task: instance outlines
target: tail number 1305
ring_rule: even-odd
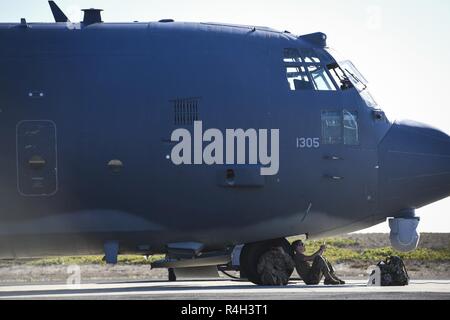
[[[296,144],[297,148],[302,149],[315,149],[320,148],[320,138],[311,138],[301,137],[296,139]]]

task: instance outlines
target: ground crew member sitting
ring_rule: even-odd
[[[294,260],[296,269],[299,275],[307,285],[318,285],[323,277],[325,277],[324,284],[327,285],[336,285],[345,284],[345,282],[337,277],[334,272],[334,270],[330,263],[322,256],[327,247],[323,244],[317,252],[310,256],[305,256],[305,249],[303,241],[299,240],[292,243],[292,247],[294,252]],[[310,265],[309,261],[312,261],[312,266]]]

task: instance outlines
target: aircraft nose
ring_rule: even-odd
[[[380,203],[382,207],[392,213],[411,208],[418,208],[450,196],[450,136],[432,127],[412,121],[403,121],[394,124],[379,146],[379,169]]]

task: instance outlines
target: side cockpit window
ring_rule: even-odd
[[[336,88],[329,75],[326,66],[323,65],[323,62],[319,54],[314,50],[305,48],[301,49],[293,48],[286,48],[284,51],[283,61],[285,66],[287,82],[291,91],[311,90],[324,91],[335,91]]]
[[[322,111],[321,119],[322,123],[322,143],[330,145],[341,144],[352,146],[359,145],[359,136],[358,115],[356,111],[342,110],[344,111]]]
[[[340,111],[322,111],[322,143],[330,145],[331,144],[340,144],[342,140],[341,135],[342,137],[342,119]]]
[[[344,144],[347,145],[359,145],[359,135],[358,120],[358,116],[356,112],[352,112],[347,110],[343,110],[343,136]]]

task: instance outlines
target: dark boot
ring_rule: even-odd
[[[341,284],[340,281],[337,280],[331,277],[327,277],[324,281],[324,285],[339,285]]]
[[[341,285],[345,284],[345,281],[340,279],[341,278],[339,278],[333,273],[332,275],[334,279],[338,281]]]
[[[334,272],[334,270],[330,272],[332,277],[336,280],[340,282],[340,284],[345,284],[345,281],[341,280]]]

